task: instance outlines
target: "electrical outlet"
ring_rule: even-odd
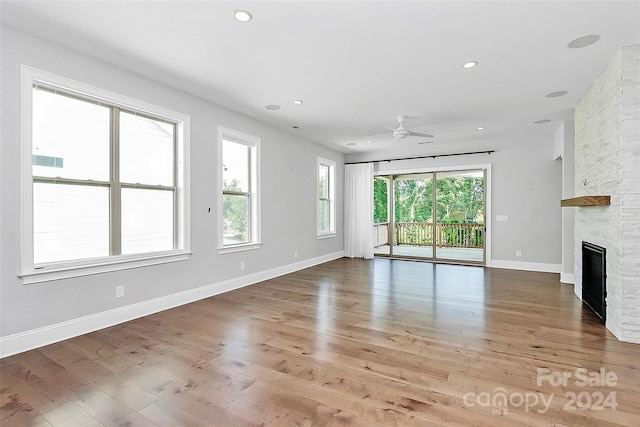
[[[240,264],[240,270],[244,270],[245,268],[245,261],[241,261]]]
[[[298,252],[296,249],[294,252],[294,258],[297,258],[298,256]]]
[[[522,255],[522,251],[521,250],[517,250],[516,252],[516,256],[519,257],[523,256]]]
[[[116,298],[120,298],[124,296],[124,286],[117,286],[116,289]]]

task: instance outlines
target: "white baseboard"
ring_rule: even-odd
[[[582,301],[582,288],[580,284],[576,284],[574,280],[574,293],[577,297],[579,299]]]
[[[572,273],[565,273],[561,272],[560,275],[560,281],[561,283],[570,284],[574,284],[574,274]]]
[[[536,263],[532,262],[525,262],[505,260],[500,260],[492,259],[488,264],[488,266],[493,268],[510,269],[541,272],[560,273],[562,268],[561,264]]]
[[[23,332],[0,338],[0,358],[9,356],[71,338],[128,321],[199,300],[307,268],[344,257],[344,250],[330,254],[278,267],[181,292],[79,318]]]

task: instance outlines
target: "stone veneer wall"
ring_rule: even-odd
[[[621,161],[622,176],[621,195],[621,226],[622,238],[620,242],[622,299],[622,330],[621,339],[640,343],[640,44],[622,48],[622,128]]]
[[[592,195],[611,195],[611,205],[599,207],[577,207],[575,217],[575,292],[580,298],[582,293],[582,265],[581,242],[586,241],[605,247],[607,251],[607,328],[621,340],[640,343],[640,44],[622,48],[576,106],[575,113],[575,196]]]

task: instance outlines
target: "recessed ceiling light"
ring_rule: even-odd
[[[357,144],[352,142],[350,143],[345,144],[348,146],[354,146]]]
[[[252,20],[252,16],[248,11],[242,10],[236,10],[233,15],[236,20],[240,22],[247,22]]]
[[[600,36],[592,34],[577,38],[568,43],[567,47],[574,49],[586,47],[595,43],[600,39]]]
[[[366,143],[371,144],[374,142],[370,140]]]
[[[294,99],[293,104],[298,105],[304,104],[303,103],[303,101],[301,100],[295,100]]]
[[[480,131],[485,130],[485,127],[477,127],[476,130]]]
[[[538,120],[533,123],[537,124],[542,124],[551,122],[551,120],[549,119],[540,119],[542,120]]]
[[[565,95],[569,92],[562,90],[564,91],[557,91],[549,93],[546,95],[544,95],[548,98],[560,97]]]
[[[281,109],[280,105],[270,104],[264,107],[268,110],[272,110],[273,111]]]
[[[466,62],[463,66],[463,68],[467,69],[472,68],[478,65],[478,62],[476,61],[468,61],[470,62]]]

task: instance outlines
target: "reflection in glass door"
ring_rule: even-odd
[[[459,261],[471,263],[484,263],[485,227],[485,170],[464,171],[421,173],[376,177],[374,181],[374,230],[375,254],[379,256]]]

